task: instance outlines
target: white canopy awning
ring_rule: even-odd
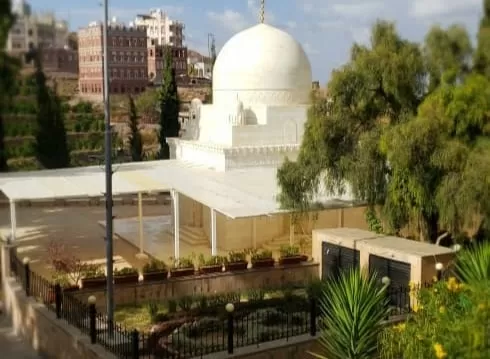
[[[275,168],[260,167],[220,172],[186,163],[178,160],[144,162],[114,165],[113,190],[114,195],[164,192],[172,189],[209,207],[231,218],[242,218],[276,214],[282,212],[276,199],[278,189]],[[0,189],[11,201],[81,198],[86,197],[101,197],[105,192],[105,175],[103,166],[89,167],[0,174]],[[326,207],[337,208],[353,205],[352,198],[347,195],[340,197],[328,197],[324,199]]]

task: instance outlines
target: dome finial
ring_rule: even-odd
[[[261,0],[260,11],[260,16],[259,14],[260,22],[262,25],[265,21],[265,0]]]

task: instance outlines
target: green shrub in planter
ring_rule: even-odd
[[[193,303],[194,305],[195,300],[193,296],[184,296],[178,299],[178,305],[181,310],[185,312],[187,312],[191,310],[192,308]]]
[[[208,258],[207,258],[202,254],[200,254],[199,259],[199,271],[204,274],[210,273],[221,272],[223,266],[226,262],[227,257],[217,256],[212,256]]]
[[[168,308],[168,312],[171,313],[176,313],[178,308],[177,301],[174,299],[169,299],[167,304]]]
[[[284,246],[281,246],[280,250],[280,254],[279,263],[281,265],[296,264],[301,263],[304,259],[302,255],[300,254],[300,250],[299,246],[295,246],[288,245]]]
[[[171,274],[171,277],[178,277],[194,275],[195,271],[194,264],[194,255],[191,255],[187,257],[182,257],[178,259],[171,257],[172,262],[172,266],[170,270]]]
[[[114,270],[114,282],[117,284],[122,284],[137,283],[139,275],[138,271],[134,268],[130,267],[125,267],[123,268]]]
[[[252,250],[251,253],[251,258],[252,266],[255,268],[264,268],[273,267],[275,263],[275,261],[272,255],[272,251],[268,250]]]

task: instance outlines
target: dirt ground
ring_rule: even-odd
[[[53,240],[61,240],[70,251],[83,261],[89,261],[101,264],[105,263],[105,229],[97,222],[105,220],[105,210],[104,206],[90,207],[71,207],[62,207],[40,208],[30,207],[17,209],[17,232],[18,252],[19,258],[28,257],[34,270],[40,274],[49,278],[51,274],[48,263],[48,245]],[[130,265],[139,269],[145,262],[135,258],[138,249],[124,240],[114,238],[114,261],[116,266]],[[116,218],[128,218],[137,216],[137,206],[129,205],[115,206],[113,211]],[[5,235],[10,234],[10,214],[8,208],[0,208],[0,234]],[[169,215],[169,207],[162,205],[146,205],[144,209],[144,216]]]

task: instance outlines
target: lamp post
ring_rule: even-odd
[[[109,330],[111,335],[113,331],[114,309],[113,276],[113,220],[112,181],[112,134],[110,120],[110,106],[109,83],[108,58],[108,27],[109,17],[108,4],[109,0],[104,0],[103,43],[103,91],[105,126],[105,182],[106,188],[105,192],[106,202],[106,267],[107,289],[107,315]]]
[[[435,265],[437,279],[439,282],[442,278],[442,272],[444,268],[443,264],[441,262],[437,262]]]

